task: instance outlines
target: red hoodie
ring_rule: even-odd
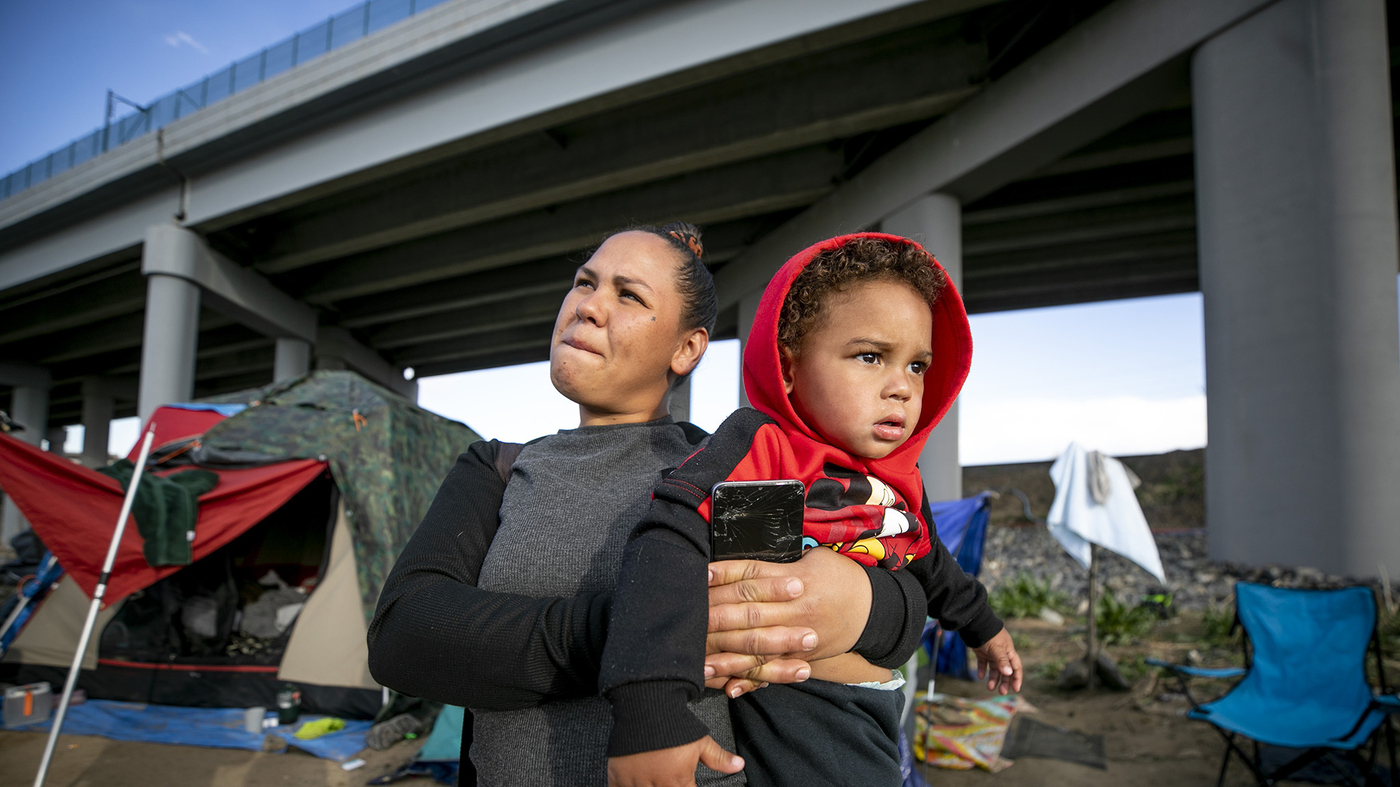
[[[710,555],[710,490],[721,481],[798,479],[808,488],[803,533],[816,543],[829,545],[869,567],[906,568],[923,591],[928,613],[976,647],[1002,629],[979,582],[962,571],[933,533],[916,462],[929,434],[953,403],[970,369],[971,341],[966,312],[951,281],[932,306],[932,352],[919,422],[906,442],[882,460],[855,456],[822,440],[795,412],[782,381],[777,338],[780,308],[794,280],[815,255],[863,236],[918,246],[908,239],[873,232],[825,240],[793,256],[774,277],[761,300],[744,355],[745,387],[754,409],[740,408],[719,427],[709,441],[657,485],[649,512],[630,537],[613,601],[607,640],[600,669],[599,689],[612,702],[614,722],[608,755],[619,756],[689,743],[707,732],[684,705],[703,689],[703,666],[708,613],[706,568]],[[904,664],[916,646],[914,641],[898,652],[877,655],[855,650],[880,667]]]
[[[896,569],[928,553],[930,524],[922,519],[924,492],[917,462],[929,435],[954,402],[969,372],[972,352],[971,333],[962,300],[950,279],[932,306],[932,360],[926,374],[920,421],[907,441],[883,459],[856,456],[828,443],[801,419],[790,401],[782,378],[778,340],[779,316],[791,285],[815,256],[860,238],[875,238],[923,249],[907,238],[879,233],[862,233],[829,239],[800,251],[779,270],[763,293],[743,355],[744,388],[753,407],[777,422],[761,429],[747,458],[728,480],[801,479],[808,490],[804,534],[818,544],[831,546],[864,564]],[[700,513],[709,518],[708,504]]]

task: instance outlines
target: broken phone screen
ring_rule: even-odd
[[[804,485],[798,480],[723,482],[712,489],[712,560],[753,559],[775,562],[791,562],[800,559],[802,552]]]

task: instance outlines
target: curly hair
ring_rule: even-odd
[[[830,297],[857,284],[875,281],[890,281],[907,284],[932,307],[947,283],[945,274],[935,265],[933,256],[912,244],[877,238],[859,238],[816,255],[794,281],[784,301],[779,319],[778,344],[795,357],[800,354],[802,342],[817,324]]]

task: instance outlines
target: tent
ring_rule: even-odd
[[[79,681],[90,697],[200,707],[274,707],[276,693],[285,681],[299,685],[305,710],[344,716],[372,716],[380,707],[380,688],[367,672],[366,626],[383,580],[457,456],[479,437],[469,428],[426,411],[352,373],[324,371],[285,383],[200,403],[162,407],[154,415],[158,446],[150,471],[164,477],[195,467],[217,473],[219,484],[200,497],[189,566],[149,566],[136,527],[126,530]],[[117,480],[0,434],[0,483],[66,571],[0,662],[0,681],[63,681],[123,496]],[[273,611],[282,616],[277,631],[252,632],[253,614],[266,619]]]

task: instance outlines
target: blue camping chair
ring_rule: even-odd
[[[1217,785],[1223,785],[1231,754],[1239,756],[1261,785],[1274,783],[1318,760],[1350,760],[1369,784],[1373,779],[1380,724],[1385,723],[1390,762],[1395,763],[1394,735],[1387,716],[1400,709],[1400,701],[1390,696],[1380,670],[1380,699],[1375,696],[1366,676],[1366,650],[1371,647],[1379,669],[1382,665],[1374,595],[1369,588],[1359,586],[1333,590],[1296,590],[1242,582],[1236,585],[1236,618],[1246,634],[1247,668],[1205,669],[1147,659],[1147,663],[1172,670],[1193,707],[1187,716],[1212,724],[1227,742]],[[1188,677],[1231,678],[1244,677],[1220,699],[1199,703],[1186,687]],[[1268,774],[1264,773],[1259,744],[1305,750]],[[1253,740],[1253,755],[1247,754],[1236,740],[1241,737]],[[1368,739],[1372,743],[1369,760],[1360,754]]]

